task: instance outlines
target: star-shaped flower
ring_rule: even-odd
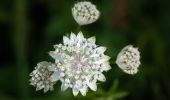
[[[95,44],[96,39],[93,37],[87,39],[83,36],[82,32],[79,32],[77,36],[73,33],[71,33],[70,38],[65,36],[63,38],[63,44],[54,45],[55,50],[54,51],[50,51],[49,53],[55,60],[55,65],[57,66],[51,66],[50,71],[52,71],[54,72],[50,78],[51,78],[51,81],[55,82],[59,80],[62,82],[61,88],[63,91],[67,89],[68,88],[72,88],[74,96],[77,96],[79,92],[84,96],[85,96],[87,91],[88,91],[88,86],[91,90],[95,91],[97,90],[97,86],[96,83],[98,80],[101,81],[106,81],[106,79],[102,72],[105,71],[107,71],[112,68],[110,67],[109,62],[110,57],[105,55],[104,53],[106,49],[106,47],[102,47]]]

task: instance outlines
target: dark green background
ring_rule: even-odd
[[[107,81],[103,83],[99,81],[97,92],[89,91],[86,97],[79,96],[77,97],[73,97],[71,88],[64,92],[60,91],[61,82],[58,82],[55,86],[55,90],[45,94],[41,91],[35,92],[35,88],[29,85],[29,74],[39,61],[54,61],[48,54],[49,50],[53,50],[53,45],[56,44],[61,43],[63,35],[72,32],[76,32],[77,24],[74,20],[71,14],[71,8],[76,1],[77,0],[0,0],[0,100],[53,100],[87,99],[92,100],[144,100],[170,100],[170,94],[170,45],[170,0],[90,0],[95,4],[96,4],[101,13],[99,20],[92,24],[81,27],[81,30],[87,38],[92,36],[96,36],[98,45],[106,46],[108,48],[106,54],[112,57],[112,60],[115,60],[118,53],[123,47],[129,44],[139,47],[141,54],[141,65],[138,74],[134,75],[134,76],[123,73],[116,65],[112,64],[112,69],[105,74]]]

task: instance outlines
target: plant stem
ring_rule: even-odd
[[[17,65],[18,81],[18,93],[20,96],[20,98],[25,99],[29,99],[29,88],[28,75],[29,77],[28,71],[28,67],[27,58],[26,49],[27,43],[26,45],[27,37],[27,31],[26,14],[26,0],[15,0],[15,26],[14,39],[14,43],[15,53]]]
[[[76,30],[76,33],[79,33],[81,28],[81,26],[79,24]]]

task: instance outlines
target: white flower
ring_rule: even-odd
[[[30,80],[30,85],[32,85],[36,87],[36,91],[43,89],[44,89],[44,93],[48,91],[49,90],[53,90],[53,85],[56,83],[52,81],[51,82],[50,77],[53,72],[49,71],[48,68],[48,67],[55,66],[51,63],[47,62],[43,61],[43,62],[38,63],[36,67],[35,66],[35,70],[29,75],[32,76]]]
[[[131,74],[136,74],[138,72],[138,68],[140,64],[140,51],[139,53],[138,48],[135,48],[131,45],[127,45],[129,46],[124,47],[118,55],[117,58],[116,63],[119,67],[120,68],[126,73]]]
[[[105,55],[104,53],[106,49],[106,47],[101,47],[96,45],[95,42],[95,37],[92,37],[87,39],[83,36],[82,32],[79,32],[77,36],[73,33],[71,33],[70,38],[65,36],[63,38],[63,44],[54,45],[55,51],[50,51],[49,53],[55,60],[55,65],[57,66],[52,66],[48,69],[51,71],[54,71],[54,74],[52,74],[51,79],[54,83],[55,82],[59,80],[62,82],[61,89],[63,91],[67,89],[68,88],[72,88],[73,94],[75,96],[77,96],[79,92],[84,96],[85,96],[87,91],[88,91],[88,86],[91,90],[95,91],[97,90],[97,86],[96,84],[97,80],[101,81],[105,81],[106,79],[104,75],[102,73],[103,71],[107,71],[112,68],[109,66],[109,61],[110,57]]]
[[[79,25],[84,25],[89,24],[94,22],[99,18],[100,14],[100,13],[97,9],[95,5],[94,6],[91,2],[85,1],[80,2],[76,3],[72,9],[72,14],[74,18]]]

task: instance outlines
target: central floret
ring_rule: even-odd
[[[72,58],[70,62],[71,66],[71,70],[76,73],[79,73],[79,71],[82,71],[83,63],[81,61],[80,57],[76,56],[74,58],[73,56],[73,60]]]

